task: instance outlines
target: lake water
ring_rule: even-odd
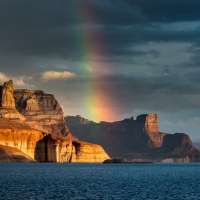
[[[200,164],[196,163],[166,164],[159,163],[151,164],[74,164],[66,163],[62,164],[56,163],[44,163],[16,164],[13,163],[9,164],[0,164],[0,199],[6,200],[9,199],[49,199],[109,199],[107,200],[115,199],[153,199],[200,199]]]

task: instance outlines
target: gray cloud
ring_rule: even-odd
[[[63,1],[65,0],[53,1],[26,1],[22,0],[17,2],[9,0],[1,2],[0,11],[0,25],[1,29],[0,34],[1,39],[0,46],[0,52],[12,55],[24,56],[52,57],[68,60],[83,60],[85,53],[81,48],[84,48],[84,45],[93,45],[91,51],[94,55],[90,55],[91,59],[97,55],[99,55],[107,60],[112,59],[117,56],[132,57],[148,53],[156,57],[162,53],[155,50],[146,52],[133,49],[134,45],[139,44],[143,44],[149,42],[186,42],[194,44],[199,40],[200,29],[190,30],[165,30],[160,26],[152,24],[157,21],[150,17],[152,13],[160,15],[161,10],[168,10],[165,12],[166,18],[172,17],[167,8],[161,9],[156,1],[149,3],[145,0],[142,4],[140,1],[126,1],[120,0],[114,1],[108,0],[104,1],[94,0],[85,0],[84,2],[75,0]],[[176,15],[185,16],[185,10],[177,7],[181,3],[177,0],[166,3],[166,7],[174,6],[177,10]],[[185,1],[181,1],[192,8],[197,6],[195,2],[189,4]],[[176,17],[172,18],[170,22],[177,22]],[[196,13],[196,21],[200,15]],[[172,8],[170,11],[175,16]],[[86,41],[84,41],[83,37],[86,37]],[[99,51],[102,47],[103,51]]]
[[[160,2],[159,0],[150,0],[152,1],[144,0],[143,1],[137,0],[125,0],[128,4],[133,5],[137,5],[146,15],[150,21],[162,22],[166,22],[187,21],[195,21],[200,20],[200,16],[199,11],[200,2],[193,0],[189,1],[185,0],[172,0],[164,1]]]
[[[31,83],[41,88],[50,93],[54,92],[56,96],[61,97],[61,104],[67,108],[72,106],[77,108],[82,105],[81,100],[85,98],[85,96],[90,95],[91,97],[90,89],[92,85],[93,90],[92,95],[104,94],[104,101],[108,102],[112,101],[112,106],[110,106],[106,109],[111,109],[116,113],[116,117],[126,113],[132,113],[135,108],[139,108],[153,110],[170,113],[178,112],[193,107],[199,108],[200,104],[199,100],[200,94],[200,79],[199,81],[200,72],[176,74],[162,75],[152,75],[145,72],[135,74],[130,75],[118,74],[111,74],[83,76],[75,76],[70,79],[66,78],[66,80],[62,79],[56,79],[51,82],[40,82],[41,76],[38,76],[38,80],[34,78]],[[63,76],[69,73],[59,71],[59,76],[63,73]],[[75,99],[80,99],[77,101],[73,100]],[[66,105],[66,99],[68,100]]]

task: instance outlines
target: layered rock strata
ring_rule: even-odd
[[[188,135],[182,133],[170,134],[160,132],[158,118],[157,114],[144,114],[137,117],[136,120],[132,117],[124,120],[111,123],[105,122],[95,123],[88,120],[86,121],[80,116],[72,117],[74,116],[68,116],[64,118],[66,122],[71,131],[74,135],[82,140],[86,140],[90,142],[94,143],[98,142],[106,151],[113,158],[124,158],[130,161],[146,162],[150,161],[177,162],[200,162],[200,151],[195,148],[192,143]]]
[[[0,87],[0,117],[8,118],[17,120],[17,119],[22,121],[25,120],[25,117],[18,112],[16,108],[15,101],[13,94],[14,89],[13,88],[13,81],[11,80],[7,82],[6,82],[1,86]]]
[[[13,148],[8,146],[0,145],[0,163],[8,163],[12,162],[23,163],[38,162],[32,158],[16,148]]]
[[[63,136],[58,135],[54,134],[47,134],[32,128],[28,125],[4,118],[0,118],[0,145],[5,145],[2,148],[6,146],[12,147],[21,151],[33,159],[40,162],[102,162],[109,157],[100,145],[92,144],[76,140],[77,141],[72,141],[68,140]]]
[[[112,154],[116,152],[115,148],[120,149],[118,150],[123,151],[128,148],[142,149],[147,148],[161,147],[163,139],[163,137],[167,134],[160,132],[157,114],[147,114],[138,116],[136,120],[132,117],[129,119],[125,119],[121,121],[111,123],[103,122],[97,123],[91,122],[85,123],[85,120],[79,116],[74,117],[70,116],[65,117],[65,120],[69,127],[71,131],[74,135],[82,140],[86,140],[93,143],[97,143],[97,141],[104,147],[109,154]]]
[[[52,133],[65,136],[69,134],[69,130],[64,121],[63,117],[63,113],[61,108],[54,96],[54,95],[49,94],[45,94],[43,91],[39,90],[32,90],[23,89],[19,90],[14,90],[13,94],[16,102],[16,107],[19,112],[26,118],[26,123],[35,128],[45,132],[48,133]]]
[[[0,107],[6,108],[9,107],[7,108],[11,108],[15,109],[15,101],[13,95],[13,81],[11,80],[9,81],[4,83],[3,86],[0,86]]]
[[[0,145],[8,146],[21,151],[37,161],[42,162],[102,162],[109,157],[100,145],[92,144],[80,141],[71,134],[64,120],[62,109],[53,95],[47,94],[40,90],[29,90],[25,89],[21,90],[13,90],[13,83],[12,80],[5,83],[0,88],[1,93],[0,100],[1,104],[0,109]]]
[[[35,158],[35,150],[36,142],[42,139],[44,137],[43,136],[42,132],[38,131],[23,123],[16,122],[8,119],[2,118],[0,118],[0,144],[3,145],[16,148],[20,150],[26,154],[33,158]]]
[[[109,156],[105,153],[104,149],[100,146],[101,145],[88,143],[86,142],[74,141],[73,144],[75,152],[74,151],[75,155],[76,156],[72,156],[72,162],[101,162],[109,158]]]

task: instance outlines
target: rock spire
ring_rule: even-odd
[[[14,108],[15,110],[15,101],[13,95],[13,82],[14,81],[10,80],[6,82],[1,86],[0,87],[0,107],[5,108]]]

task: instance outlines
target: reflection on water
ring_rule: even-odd
[[[144,165],[140,164],[74,164],[66,163],[64,164],[52,163],[13,164],[0,164],[0,199],[84,199],[200,199],[200,164],[196,163],[188,164],[180,163],[182,164],[148,164]]]

